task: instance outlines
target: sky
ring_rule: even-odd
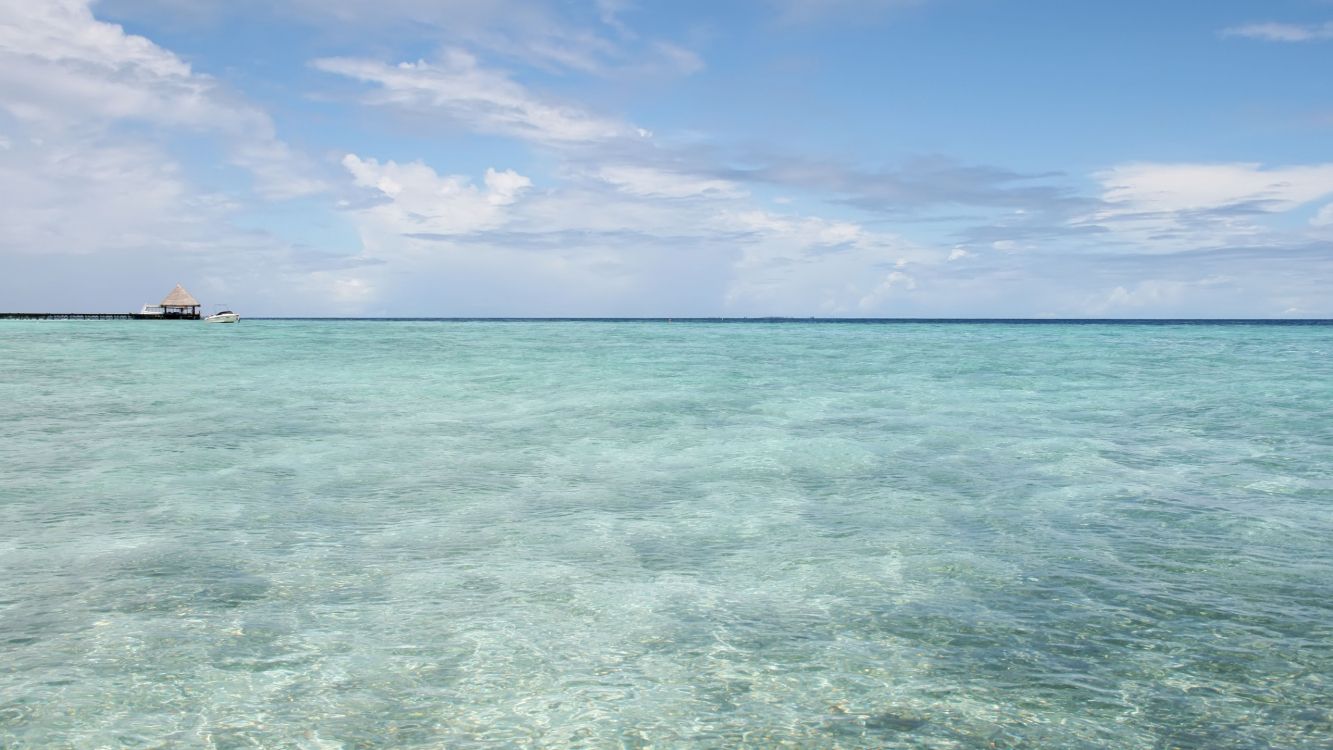
[[[791,316],[796,317],[1333,318],[1333,1],[1061,0],[558,0],[0,0],[0,311],[129,311],[157,301],[180,282],[210,309],[221,304],[248,316]]]

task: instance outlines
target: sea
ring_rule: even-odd
[[[0,321],[0,748],[1116,748],[1333,748],[1333,325],[1173,322],[243,320],[235,326],[168,321]]]

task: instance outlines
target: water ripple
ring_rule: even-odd
[[[0,337],[0,747],[479,747],[1328,748],[1333,732],[1333,392],[1333,330],[1326,327],[922,325],[892,326],[256,321],[229,328],[10,321]],[[180,373],[141,364],[188,362]]]

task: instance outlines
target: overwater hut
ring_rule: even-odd
[[[195,298],[178,283],[161,303],[163,317],[174,317],[199,319],[200,315],[200,302]]]

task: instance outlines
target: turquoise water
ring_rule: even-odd
[[[240,324],[0,322],[0,747],[427,748],[511,747],[1326,748],[1333,745],[1333,326],[914,325],[244,321]]]

